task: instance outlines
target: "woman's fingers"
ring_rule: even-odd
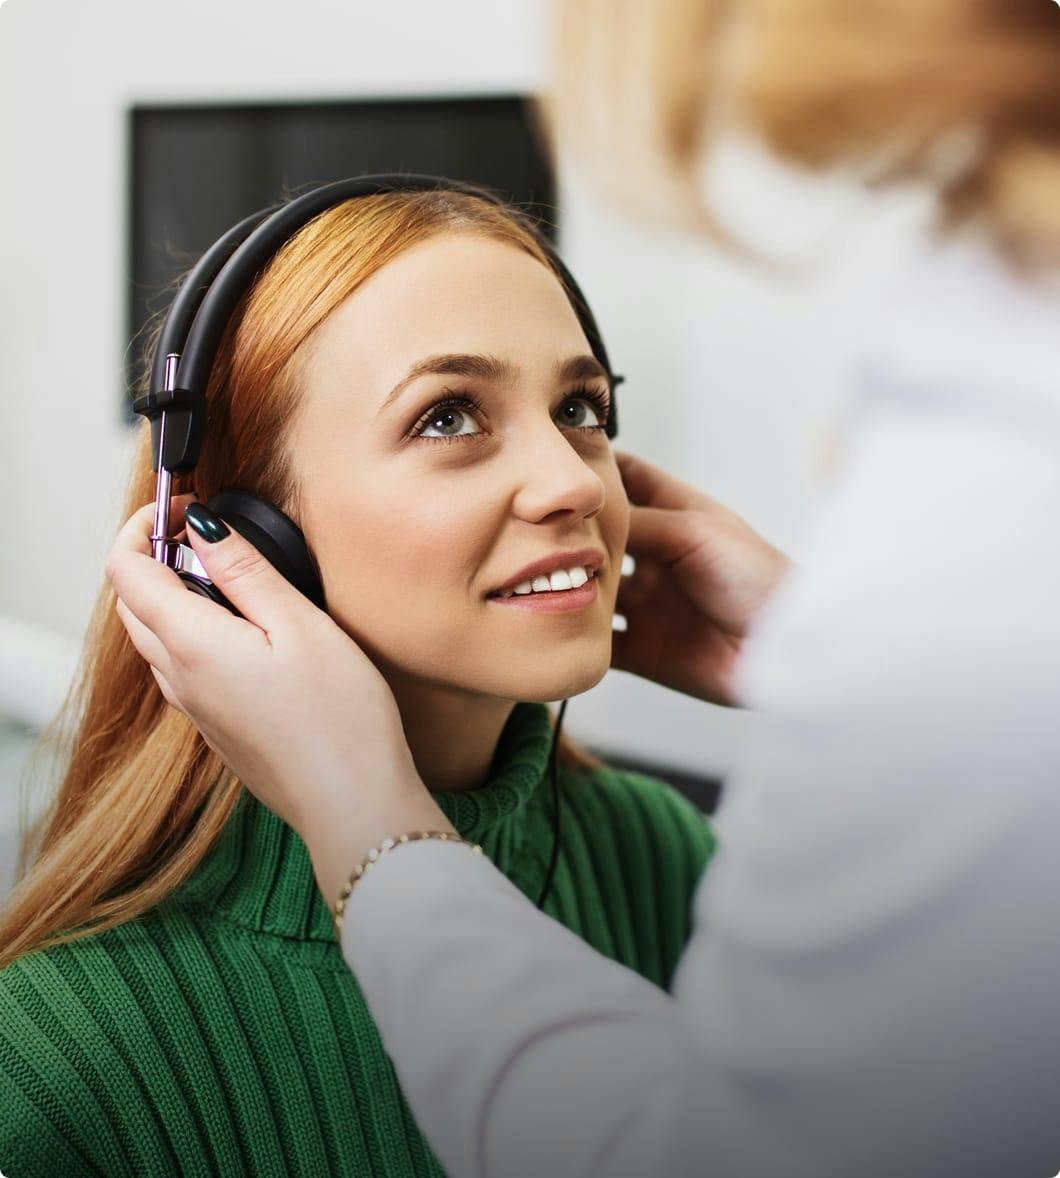
[[[675,478],[657,466],[624,451],[615,450],[614,454],[626,492],[632,504],[661,508],[678,509],[704,509],[714,505],[712,500],[694,487]]]
[[[699,547],[703,539],[699,524],[700,518],[693,513],[668,508],[632,506],[626,550],[637,560],[646,556],[670,564],[675,563]]]
[[[287,629],[308,617],[307,611],[320,612],[306,597],[291,585],[261,553],[233,528],[227,527],[217,516],[200,505],[195,513],[219,539],[212,541],[206,539],[192,525],[187,528],[192,547],[213,582],[244,617],[267,635]]]
[[[141,507],[129,518],[120,530],[116,539],[115,547],[150,555],[150,539],[153,528],[155,506],[153,502]],[[196,499],[192,492],[172,497],[170,508],[170,534],[183,526],[186,507]]]
[[[622,579],[616,596],[615,611],[628,618],[631,613],[635,615],[651,598],[651,588],[646,582],[646,577],[644,572],[638,568],[638,573]]]
[[[186,715],[187,713],[174,693],[170,684],[163,674],[155,667],[151,665],[150,669],[158,685],[163,696],[168,704],[176,709]]]
[[[122,599],[136,617],[170,649],[175,627],[209,623],[212,618],[209,602],[188,592],[174,572],[156,561],[151,555],[150,538],[153,525],[154,505],[149,503],[134,513],[119,532],[107,558],[106,575],[118,597]],[[174,500],[174,515],[182,524],[184,507],[193,497],[188,495]]]
[[[171,674],[171,664],[169,652],[155,634],[138,618],[124,601],[119,597],[116,602],[116,611],[126,630],[135,649],[151,666],[167,674]]]
[[[145,660],[167,703],[181,711],[185,711],[174,691],[167,675],[170,671],[170,660],[168,652],[159,640],[132,612],[119,597],[116,602],[116,610],[136,650]]]

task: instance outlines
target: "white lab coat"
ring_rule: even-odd
[[[763,616],[740,669],[741,696],[769,720],[717,816],[720,848],[697,895],[697,923],[670,996],[597,954],[534,908],[489,862],[459,846],[423,841],[384,858],[356,888],[346,913],[342,948],[362,987],[415,1114],[448,1172],[460,1178],[686,1178],[695,1174],[723,1178],[1046,1178],[1060,1166],[1060,290],[1013,278],[981,243],[966,239],[927,253],[881,305],[851,376],[841,466],[794,574]]]

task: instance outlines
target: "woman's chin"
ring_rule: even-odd
[[[543,670],[539,675],[523,676],[517,685],[513,684],[513,691],[510,697],[523,702],[550,702],[573,698],[592,689],[604,678],[609,666],[609,659],[561,669],[554,666]]]
[[[459,648],[425,652],[422,644],[413,654],[406,652],[386,658],[373,651],[370,657],[396,693],[405,698],[408,689],[418,683],[425,687],[453,689],[479,697],[522,702],[554,702],[583,694],[597,685],[607,673],[611,658],[611,634],[609,629],[606,635],[585,636],[588,640],[550,650],[541,644],[505,648],[496,642],[480,648]]]

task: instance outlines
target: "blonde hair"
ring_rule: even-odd
[[[78,679],[48,739],[65,750],[66,764],[54,800],[38,828],[27,832],[23,847],[23,875],[0,914],[0,968],[27,952],[128,922],[161,901],[190,875],[221,834],[242,787],[183,714],[169,707],[114,611],[114,592],[104,585],[88,630]],[[224,487],[239,486],[289,508],[298,498],[284,444],[297,403],[296,359],[309,335],[369,276],[416,242],[446,231],[470,231],[514,244],[556,271],[533,225],[515,210],[458,192],[379,195],[348,201],[320,215],[285,244],[254,285],[228,326],[208,387],[210,413],[201,459],[191,476],[175,480],[174,493],[193,489],[203,502]],[[128,488],[123,518],[154,497],[149,428],[144,425]],[[594,768],[601,763],[561,735],[558,754],[568,764]]]
[[[728,125],[748,125],[783,158],[815,168],[854,163],[875,180],[914,178],[934,184],[950,224],[976,218],[1014,252],[1060,259],[1060,8],[1049,0],[557,0],[555,100],[549,116],[584,158],[605,162],[612,175],[664,175],[682,197],[684,210],[707,227],[712,223],[696,192],[696,170],[716,131]]]

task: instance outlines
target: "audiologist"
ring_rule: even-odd
[[[447,1171],[463,1177],[816,1178],[1038,1178],[1060,1167],[1060,854],[1060,216],[1060,11],[1052,0],[801,0],[786,3],[570,0],[559,11],[555,112],[560,135],[616,189],[656,183],[705,233],[724,233],[698,184],[714,145],[730,133],[753,138],[781,179],[794,168],[856,172],[874,192],[893,179],[922,187],[935,207],[934,225],[885,291],[849,366],[841,453],[797,570],[786,571],[714,501],[638,459],[621,459],[637,568],[617,597],[629,631],[615,636],[613,665],[701,699],[760,709],[765,729],[727,787],[717,822],[718,848],[696,900],[695,929],[669,994],[601,955],[538,909],[451,825],[416,772],[388,686],[353,640],[277,573],[253,547],[200,506],[188,512],[190,546],[238,615],[190,592],[150,554],[151,511],[132,517],[107,562],[122,618],[170,703],[186,713],[238,777],[302,836],[343,945],[415,1114]],[[538,522],[551,542],[593,538],[593,513],[571,505]],[[522,611],[524,626],[556,625],[555,615]],[[785,217],[812,217],[794,196]]]

